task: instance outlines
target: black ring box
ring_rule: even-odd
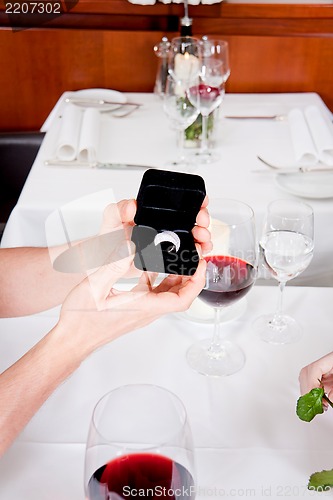
[[[137,211],[134,219],[135,225],[132,234],[132,240],[136,246],[136,253],[134,261],[135,266],[141,270],[168,274],[193,275],[198,265],[199,258],[191,231],[195,224],[196,218],[206,194],[205,184],[203,178],[197,175],[154,169],[149,169],[144,173],[137,197]],[[164,231],[171,231],[178,235],[180,242],[180,246],[178,250],[168,241],[155,245],[154,240],[157,234]]]

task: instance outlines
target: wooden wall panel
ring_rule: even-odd
[[[123,91],[152,91],[155,78],[157,59],[151,47],[161,38],[162,33],[147,33],[143,36],[130,32],[114,32],[74,30],[29,30],[15,33],[0,31],[0,51],[3,68],[7,68],[0,76],[0,129],[38,129],[63,91],[94,87],[111,88]]]
[[[170,38],[177,34],[178,17],[183,12],[180,5],[134,6],[123,0],[96,1],[81,0],[74,11],[47,25],[15,32],[8,28],[0,4],[0,54],[2,69],[0,76],[0,130],[27,130],[38,129],[63,91],[100,86],[124,91],[153,91],[157,61],[152,48],[166,33]],[[196,36],[207,35],[226,38],[230,42],[231,74],[227,87],[228,92],[292,92],[311,91],[318,92],[333,111],[333,5],[312,6],[284,5],[215,4],[193,7],[190,13],[194,18],[194,27]]]

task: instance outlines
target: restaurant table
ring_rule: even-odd
[[[219,161],[213,164],[189,166],[188,171],[203,176],[209,198],[224,197],[238,199],[247,203],[254,209],[259,234],[268,203],[276,198],[299,199],[310,203],[314,210],[315,222],[315,248],[314,257],[309,268],[290,283],[314,286],[333,286],[333,190],[331,198],[310,199],[298,197],[281,189],[275,178],[257,158],[258,153],[274,155],[291,147],[288,120],[260,119],[227,119],[223,115],[238,114],[280,114],[285,118],[289,110],[295,107],[303,108],[312,104],[319,107],[329,123],[332,116],[318,95],[313,93],[297,93],[293,94],[227,94],[220,110],[216,142]],[[101,170],[90,168],[53,167],[44,165],[45,160],[53,158],[61,124],[61,113],[57,112],[47,123],[47,133],[17,204],[10,217],[1,242],[3,247],[24,246],[41,246],[63,243],[68,236],[72,239],[90,236],[98,231],[104,206],[111,201],[136,197],[144,170]],[[140,108],[127,117],[115,118],[110,114],[103,112],[98,159],[102,161],[140,164],[178,170],[169,162],[177,157],[176,134],[162,108],[162,100],[154,94],[133,93],[124,95],[130,101],[143,103]],[[57,232],[59,213],[62,217],[66,211],[65,230]],[[300,184],[305,179],[300,174]],[[261,169],[263,174],[252,171]]]
[[[101,396],[110,390],[123,384],[142,383],[154,384],[167,388],[180,397],[186,407],[195,445],[197,499],[218,498],[332,498],[333,492],[315,493],[307,490],[307,481],[312,472],[333,467],[332,437],[333,425],[333,409],[329,410],[309,423],[299,420],[295,413],[296,402],[299,396],[298,376],[301,367],[332,350],[332,315],[333,289],[329,287],[286,287],[285,310],[299,321],[303,329],[303,337],[299,342],[287,345],[271,345],[260,340],[251,328],[252,321],[260,314],[274,309],[277,290],[271,287],[255,286],[248,295],[248,306],[246,312],[236,320],[222,325],[225,336],[237,342],[247,355],[244,368],[235,374],[224,378],[209,378],[196,373],[188,366],[185,358],[187,350],[195,340],[211,337],[213,325],[184,320],[179,314],[169,315],[142,329],[124,336],[95,352],[51,396],[33,418],[0,462],[0,500],[80,500],[84,499],[83,482],[83,470],[86,438],[93,407]],[[0,320],[1,346],[0,366],[3,371],[41,338],[57,321],[58,310],[56,308],[30,317]]]

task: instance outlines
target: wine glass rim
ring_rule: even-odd
[[[305,202],[297,200],[284,199],[280,198],[282,199],[277,199],[270,202],[268,205],[267,209],[268,213],[272,213],[274,215],[279,216],[284,219],[296,220],[300,220],[304,219],[308,217],[311,217],[315,214],[311,205]],[[301,214],[297,216],[296,215],[292,216],[280,214],[274,214],[274,211],[271,211],[271,209],[274,205],[279,203],[283,204],[284,203],[306,208],[308,211],[308,213]]]
[[[215,202],[230,202],[241,205],[247,208],[249,212],[248,216],[246,218],[245,215],[243,220],[234,224],[235,225],[240,225],[245,223],[249,221],[250,220],[254,220],[254,211],[252,207],[248,204],[245,202],[236,199],[228,198],[223,198],[216,197],[212,198],[209,198],[209,202],[207,208],[211,218],[211,220],[215,218],[213,214],[211,213],[210,204]]]
[[[184,404],[180,398],[172,391],[156,384],[142,383],[133,383],[131,384],[126,384],[118,386],[104,394],[96,403],[94,407],[91,422],[95,432],[106,442],[110,442],[110,439],[104,436],[99,430],[97,424],[95,420],[97,408],[103,400],[107,399],[111,394],[124,389],[135,388],[135,387],[150,388],[158,389],[172,397],[179,405],[183,412],[183,417],[182,422],[180,428],[184,429],[188,422],[188,417],[186,409]],[[170,434],[167,441],[159,443],[153,446],[141,447],[140,446],[140,450],[135,451],[146,451],[156,449],[157,446],[162,447],[167,444],[174,436],[178,434],[180,429],[175,432]],[[112,442],[112,446],[120,450],[124,449],[124,446]]]
[[[178,37],[173,37],[170,41],[170,43],[174,42],[179,41],[183,43],[192,43],[192,41],[196,42],[200,42],[202,41],[198,38],[196,37],[192,37],[176,36]]]
[[[228,46],[229,44],[227,40],[216,38],[208,38],[200,41],[203,43],[212,43],[217,44],[217,43],[223,46],[229,47]]]

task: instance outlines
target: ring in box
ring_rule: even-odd
[[[144,173],[137,197],[137,211],[134,219],[135,225],[132,234],[132,241],[136,244],[135,266],[142,270],[170,274],[193,275],[198,265],[199,258],[191,231],[195,224],[196,218],[206,194],[204,179],[197,175],[153,169],[149,169]]]

